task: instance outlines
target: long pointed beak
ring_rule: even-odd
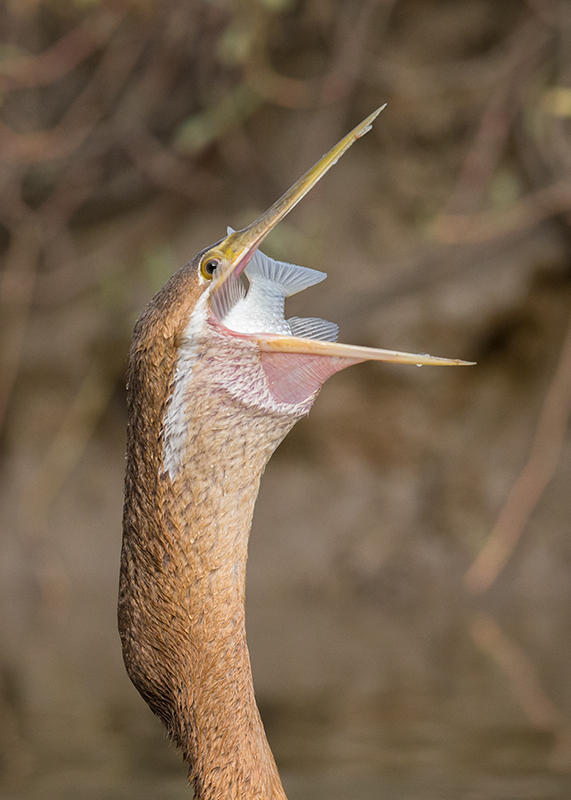
[[[265,212],[246,228],[232,232],[215,248],[224,255],[223,264],[216,279],[215,292],[231,276],[238,277],[247,265],[252,256],[263,240],[317,183],[351,146],[354,142],[370,130],[374,121],[385,107],[386,103],[377,109],[345,136],[295,183]]]
[[[278,352],[305,355],[325,356],[342,359],[353,362],[357,361],[379,361],[388,363],[441,366],[457,366],[472,365],[476,362],[432,356],[426,353],[418,354],[392,350],[359,346],[319,340],[313,340],[287,336],[257,335],[256,339],[260,349],[265,352]]]
[[[216,246],[216,250],[223,257],[213,288],[215,294],[231,278],[236,279],[243,271],[262,241],[273,229],[317,183],[350,147],[358,139],[370,130],[374,121],[384,108],[386,103],[374,111],[344,137],[279,198],[271,207],[246,228],[231,233]],[[260,333],[255,335],[259,348],[265,352],[278,352],[305,355],[326,356],[352,363],[368,360],[405,364],[445,366],[470,365],[474,362],[397,351],[356,346],[290,336],[279,336]]]

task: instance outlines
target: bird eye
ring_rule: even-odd
[[[207,258],[202,261],[200,268],[201,273],[202,277],[208,280],[212,280],[217,268],[220,264],[219,260],[215,258]]]

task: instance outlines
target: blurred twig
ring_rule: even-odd
[[[52,159],[68,157],[80,146],[94,129],[97,123],[119,95],[145,44],[144,36],[130,42],[130,46],[126,47],[122,41],[108,43],[99,63],[78,95],[68,106],[62,118],[53,128],[25,133],[12,131],[6,124],[0,123],[0,151],[2,160],[27,164],[40,163]]]
[[[60,79],[95,52],[108,38],[121,21],[122,15],[108,9],[101,9],[95,14],[89,16],[45,50],[35,55],[21,55],[0,61],[0,90],[46,86]]]
[[[571,318],[556,371],[545,396],[527,462],[512,487],[487,541],[465,575],[464,582],[470,593],[479,594],[489,589],[504,568],[516,547],[531,516],[556,469],[563,444],[571,407]]]
[[[431,236],[444,243],[449,244],[475,243],[489,241],[533,227],[545,220],[562,213],[571,211],[571,181],[562,180],[552,185],[532,192],[516,202],[504,212],[484,211],[471,214],[441,214],[435,221],[430,229]]]
[[[98,360],[94,360],[82,380],[78,390],[72,399],[62,418],[58,429],[41,461],[31,490],[26,493],[28,497],[27,509],[32,518],[30,528],[36,530],[38,521],[46,517],[49,507],[59,491],[77,465],[92,435],[94,429],[108,405],[114,385],[114,376],[105,375]]]
[[[480,613],[474,616],[470,628],[472,637],[480,649],[487,653],[500,667],[507,676],[509,687],[525,715],[538,728],[553,733],[557,743],[553,756],[554,766],[561,769],[571,770],[571,726],[568,720],[548,696],[541,685],[536,671],[524,651],[505,635],[493,617],[488,614]]]
[[[41,246],[38,223],[35,215],[30,215],[29,219],[19,224],[13,235],[0,278],[0,308],[2,308],[2,324],[4,329],[0,365],[0,429],[3,426],[11,394],[18,375],[37,272],[37,264]]]
[[[350,3],[343,7],[337,23],[333,50],[334,56],[331,66],[323,81],[320,92],[320,101],[325,104],[348,97],[363,73],[363,64],[367,62],[369,55],[368,44],[374,33],[378,41],[387,23],[396,0],[364,0],[356,9]],[[382,7],[384,15],[382,24],[373,25],[374,14]]]
[[[496,86],[481,117],[477,132],[465,158],[455,187],[450,196],[447,206],[446,214],[464,212],[476,209],[481,201],[484,190],[498,163],[512,125],[519,111],[518,95],[522,84],[535,66],[549,38],[548,31],[539,31],[532,20],[527,18],[511,41],[510,51],[505,60],[512,66]]]

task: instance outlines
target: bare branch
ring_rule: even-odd
[[[556,372],[546,394],[527,461],[510,491],[487,541],[465,575],[464,582],[470,592],[477,594],[487,591],[496,580],[512,555],[545,489],[555,472],[562,448],[571,408],[571,319],[570,321]]]

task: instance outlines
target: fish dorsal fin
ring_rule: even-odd
[[[293,295],[311,286],[321,282],[327,277],[326,273],[290,263],[275,260],[258,250],[254,255],[245,270],[246,275],[251,282],[262,279],[271,283],[282,292],[285,297]]]
[[[258,277],[269,281],[281,289],[284,296],[288,297],[323,281],[328,276],[325,272],[273,259],[257,249],[245,270],[245,274],[251,282]],[[231,227],[227,225],[227,235],[236,231]]]
[[[297,265],[275,260],[257,250],[243,271],[249,282],[248,292],[244,295],[244,288],[239,280],[227,280],[214,296],[217,306],[215,310],[220,319],[231,329],[245,333],[271,333],[332,341],[336,341],[338,329],[336,324],[317,318],[301,318],[295,317],[286,321],[284,317],[285,298],[322,281],[327,277],[326,273]],[[228,227],[228,235],[234,230]]]
[[[326,341],[336,341],[338,336],[339,328],[337,324],[320,318],[314,317],[305,318],[299,317],[290,317],[287,321],[293,336]]]

